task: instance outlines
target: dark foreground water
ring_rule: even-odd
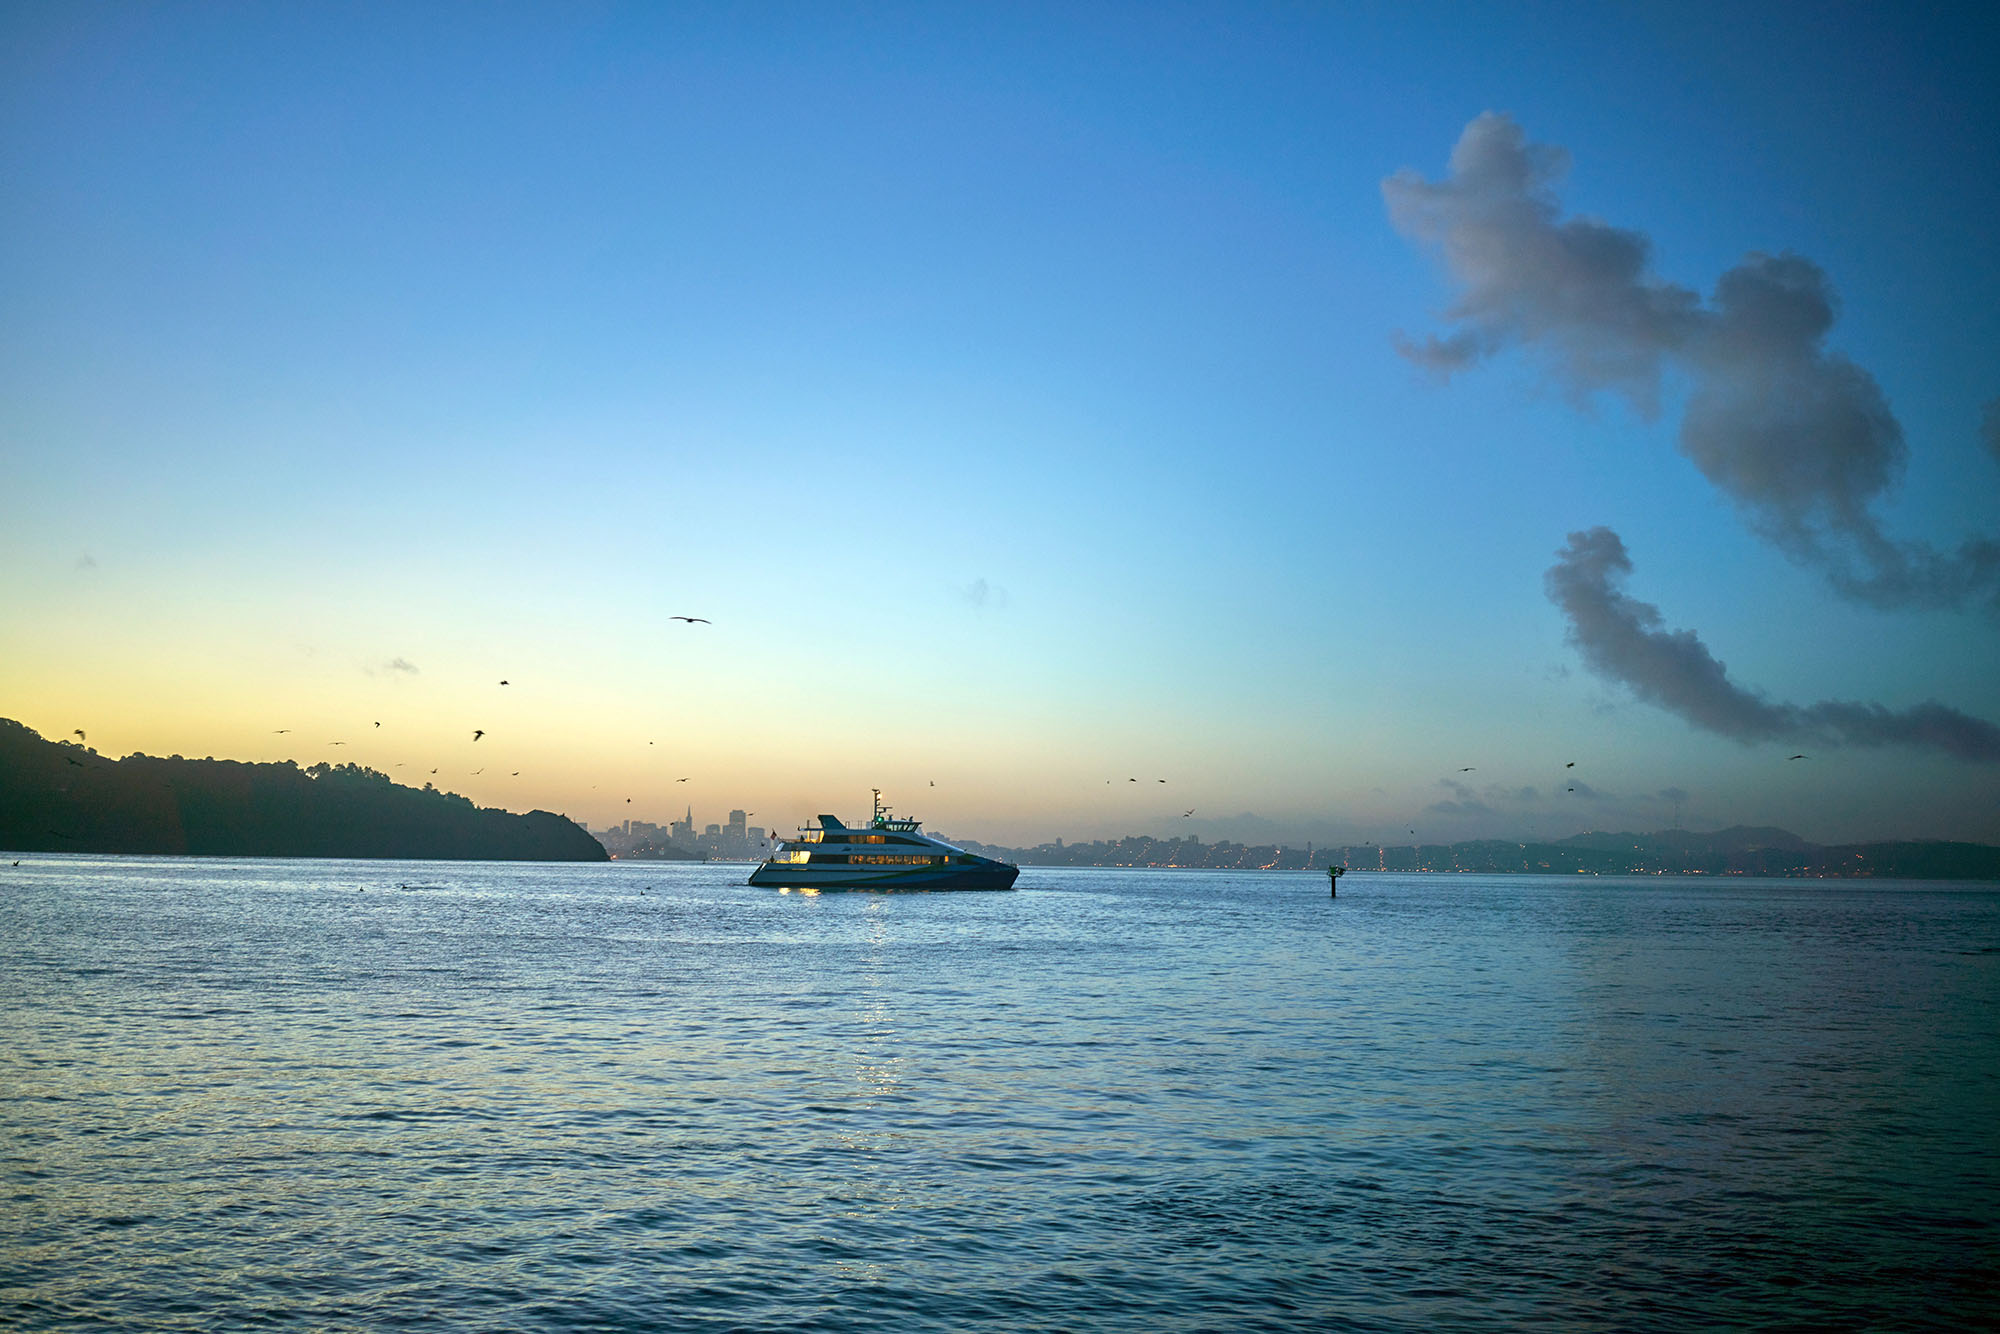
[[[743,867],[246,862],[31,857],[0,876],[0,1324],[34,1329],[423,1328],[574,1330],[916,1330],[1960,1328],[1991,1322],[2000,1306],[2000,894],[1993,886],[1353,876],[1334,902],[1311,875],[1028,870],[1015,894],[808,897],[745,888]]]

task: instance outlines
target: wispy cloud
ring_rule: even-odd
[[[1878,384],[1867,371],[1823,345],[1838,312],[1834,287],[1816,263],[1793,253],[1752,253],[1718,279],[1711,299],[1651,274],[1648,236],[1589,217],[1565,217],[1556,190],[1570,163],[1562,147],[1532,143],[1512,118],[1488,111],[1465,127],[1441,181],[1404,169],[1381,184],[1390,217],[1399,231],[1438,251],[1459,287],[1448,334],[1398,342],[1407,357],[1445,378],[1513,345],[1533,347],[1559,381],[1581,400],[1601,390],[1620,394],[1644,414],[1657,413],[1663,372],[1686,374],[1693,389],[1678,431],[1680,450],[1730,499],[1752,527],[1796,560],[1819,567],[1842,594],[1881,607],[1980,607],[2000,615],[2000,541],[1978,536],[1949,551],[1891,538],[1874,509],[1898,479],[1908,456],[1902,430]],[[2000,408],[1988,406],[1987,444],[2000,459]]]
[[[958,598],[977,610],[1002,609],[1009,605],[1010,598],[1006,588],[990,583],[985,577],[978,577],[968,584],[954,587],[953,592]]]
[[[1629,689],[1638,699],[1664,709],[1699,728],[1748,744],[1777,741],[1866,747],[1897,746],[1938,751],[1969,762],[2000,763],[2000,726],[1931,700],[1899,711],[1874,703],[1832,700],[1804,706],[1773,701],[1758,691],[1737,685],[1693,630],[1666,630],[1658,608],[1627,596],[1619,586],[1634,567],[1619,536],[1607,527],[1572,533],[1545,578],[1548,595],[1568,619],[1568,637],[1592,671]]]

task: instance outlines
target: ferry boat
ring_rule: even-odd
[[[921,821],[892,816],[876,789],[872,819],[864,828],[850,828],[830,813],[817,815],[817,825],[801,828],[796,836],[781,842],[777,851],[749,875],[751,886],[817,890],[1010,890],[1020,871],[1014,865],[973,854],[921,831]]]

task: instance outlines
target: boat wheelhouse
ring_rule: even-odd
[[[1014,865],[974,854],[923,832],[919,820],[892,816],[876,789],[872,818],[864,828],[851,828],[829,813],[816,816],[816,825],[803,828],[749,875],[752,886],[816,890],[1010,890],[1019,872]]]

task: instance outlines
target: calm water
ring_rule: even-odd
[[[240,1327],[672,1330],[1692,1328],[1967,1328],[2000,1310],[2000,892],[1992,886],[1353,876],[1334,902],[1310,875],[1029,869],[1014,894],[809,897],[746,888],[743,867],[185,861],[34,857],[0,877],[0,1324],[39,1329]]]

